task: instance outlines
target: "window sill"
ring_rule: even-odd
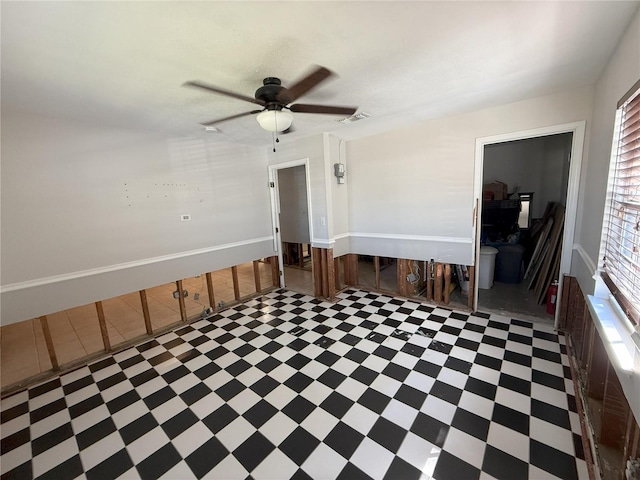
[[[611,364],[619,380],[635,418],[640,418],[640,349],[638,332],[620,310],[616,303],[609,298],[604,298],[587,295],[587,304],[595,326],[601,338]]]

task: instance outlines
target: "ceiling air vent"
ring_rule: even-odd
[[[371,115],[365,112],[360,112],[348,117],[338,120],[338,122],[348,124],[348,123],[352,123],[363,119],[369,118]]]

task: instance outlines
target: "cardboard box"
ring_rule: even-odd
[[[493,200],[502,200],[507,199],[507,184],[499,181],[495,181],[495,182],[483,185],[483,199],[486,200],[492,199]]]

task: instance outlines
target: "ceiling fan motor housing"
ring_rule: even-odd
[[[257,89],[255,93],[255,98],[264,102],[267,109],[270,110],[276,109],[281,110],[284,105],[277,100],[277,96],[284,87],[281,86],[281,79],[274,77],[267,77],[263,79],[263,86]]]

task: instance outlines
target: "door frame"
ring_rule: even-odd
[[[280,200],[278,180],[278,170],[301,166],[305,166],[305,179],[307,198],[308,224],[310,240],[314,238],[313,234],[311,198],[310,179],[309,158],[275,164],[268,167],[268,173],[270,185],[270,193],[272,217],[272,230],[274,241],[274,249],[277,253],[278,259],[280,289],[286,286],[285,282],[283,257],[280,222]]]
[[[474,228],[472,228],[474,265],[479,266],[480,234],[482,218],[482,195],[484,156],[485,146],[500,143],[566,133],[572,133],[571,157],[567,189],[566,208],[559,278],[570,273],[574,243],[575,230],[578,206],[578,199],[580,184],[580,175],[583,159],[586,121],[575,122],[479,138],[476,139],[474,183],[474,203],[477,205]],[[558,328],[560,305],[562,294],[562,282],[559,282],[554,322],[554,328]],[[474,284],[473,311],[477,310],[479,292],[477,279]],[[476,280],[479,273],[476,269]]]

